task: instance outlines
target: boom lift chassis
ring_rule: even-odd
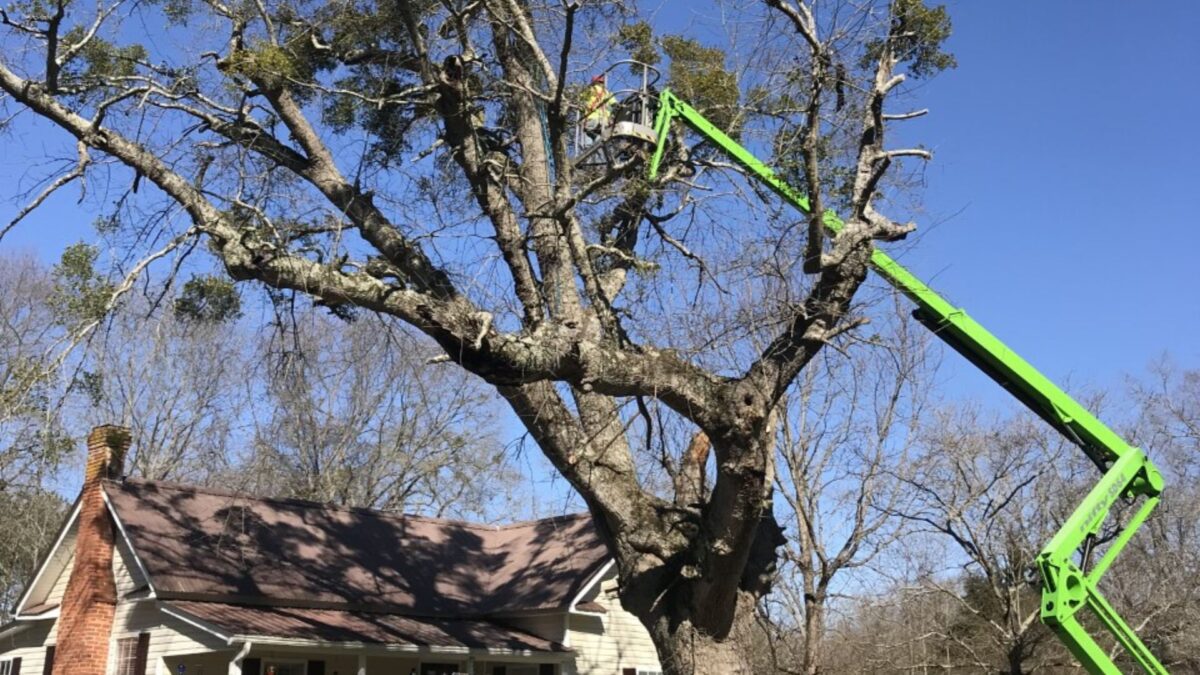
[[[881,277],[918,305],[913,316],[1086,453],[1104,475],[1036,559],[1043,578],[1041,617],[1090,673],[1120,675],[1120,669],[1083,626],[1077,612],[1087,605],[1102,625],[1146,673],[1166,674],[1163,666],[1098,591],[1099,580],[1159,502],[1164,479],[1143,451],[1129,444],[959,308],[954,307],[879,248],[874,249],[870,264]],[[658,175],[672,122],[677,118],[728,155],[746,171],[803,213],[811,212],[808,199],[686,102],[666,89],[659,94],[654,127],[655,147],[647,172],[651,180]],[[1119,501],[1133,502],[1142,497],[1144,501],[1108,543],[1107,551],[1089,568],[1088,563],[1104,524]],[[822,217],[826,229],[835,234],[841,230],[844,222],[829,210]]]

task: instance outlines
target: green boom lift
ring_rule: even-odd
[[[1098,581],[1158,503],[1163,486],[1162,476],[1143,451],[1129,444],[962,310],[953,306],[884,252],[876,248],[870,261],[876,273],[918,305],[913,316],[1086,453],[1104,475],[1036,559],[1044,581],[1041,616],[1091,674],[1120,674],[1120,670],[1080,623],[1078,612],[1086,605],[1132,658],[1146,673],[1161,674],[1168,672],[1098,591]],[[782,180],[776,173],[683,100],[666,89],[658,95],[653,138],[654,150],[647,172],[652,180],[659,171],[672,121],[678,119],[727,154],[747,172],[802,212],[810,212],[808,198]],[[1144,501],[1112,538],[1104,555],[1089,567],[1092,549],[1113,507],[1121,500],[1132,502],[1140,498]],[[844,223],[829,210],[822,215],[826,228],[836,235]],[[641,111],[652,103],[653,92],[642,91]]]

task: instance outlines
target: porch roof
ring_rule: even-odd
[[[392,614],[326,609],[283,607],[252,607],[210,602],[173,601],[165,604],[168,609],[196,620],[221,633],[224,638],[253,640],[265,638],[324,643],[355,643],[404,647],[446,649],[484,649],[495,652],[570,652],[568,648],[556,643],[489,620],[419,618]]]

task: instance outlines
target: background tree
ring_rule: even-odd
[[[1152,366],[1147,374],[1131,381],[1131,397],[1136,406],[1136,418],[1130,422],[1131,439],[1152,456],[1171,486],[1159,507],[1160,513],[1141,530],[1105,578],[1104,593],[1128,615],[1130,624],[1140,632],[1167,666],[1183,672],[1200,668],[1200,632],[1197,621],[1200,616],[1200,590],[1193,581],[1200,572],[1200,389],[1200,371],[1184,368],[1166,357]]]
[[[905,536],[902,551],[890,554],[887,575],[896,581],[878,593],[865,593],[840,605],[840,617],[831,625],[826,664],[837,672],[1001,672],[1076,673],[1077,665],[1036,619],[1041,585],[1032,559],[1094,481],[1094,470],[1075,450],[1031,418],[982,419],[973,407],[949,407],[925,427],[916,474],[904,478],[916,499],[899,512],[923,529]],[[1165,361],[1155,365],[1147,375],[1131,380],[1128,401],[1127,436],[1148,450],[1179,489],[1164,498],[1162,515],[1138,533],[1104,581],[1102,591],[1170,669],[1186,671],[1194,666],[1197,601],[1191,582],[1200,552],[1195,536],[1197,494],[1189,487],[1196,470],[1196,374]],[[1137,669],[1115,643],[1105,638],[1098,622],[1090,621],[1092,633],[1099,636],[1120,668]],[[1103,554],[1105,536],[1093,556]]]
[[[491,394],[463,372],[426,367],[432,349],[398,327],[374,316],[348,323],[311,311],[298,315],[289,331],[267,342],[259,363],[267,364],[265,390],[270,406],[254,431],[254,469],[250,475],[256,492],[390,511],[462,517],[490,513],[489,505],[503,502],[516,483],[495,432],[497,422]]]
[[[8,258],[0,267],[0,287],[6,290],[0,294],[0,492],[10,488],[30,488],[39,486],[44,473],[70,445],[56,405],[64,396],[63,373],[57,368],[56,347],[61,345],[64,335],[51,307],[55,287],[51,275],[30,256]]]
[[[39,487],[26,487],[0,489],[0,510],[5,516],[6,524],[0,537],[0,620],[7,622],[12,618],[11,614],[42,559],[42,555],[46,554],[61,526],[69,505],[64,499],[52,491]]]
[[[9,621],[11,611],[43,552],[59,528],[66,505],[48,486],[56,462],[72,445],[58,404],[64,395],[63,376],[54,364],[55,346],[64,335],[49,305],[55,288],[49,272],[30,256],[10,256],[0,262],[0,347],[0,510],[7,524],[0,531],[0,621]]]
[[[59,2],[17,2],[3,18],[8,48],[0,64],[0,86],[10,107],[37,115],[77,141],[78,159],[49,189],[82,179],[99,164],[126,166],[129,191],[115,202],[153,211],[151,219],[108,218],[123,275],[90,306],[110,310],[150,265],[186,256],[200,242],[232,278],[302,295],[342,313],[363,310],[397,318],[426,334],[450,360],[492,385],[587,505],[617,562],[624,604],[648,627],[668,673],[733,672],[740,668],[728,636],[770,584],[780,533],[770,509],[778,406],[796,378],[828,342],[856,324],[847,318],[876,240],[898,239],[913,228],[876,210],[883,178],[896,159],[929,154],[885,146],[886,122],[885,102],[907,80],[953,64],[939,49],[950,28],[945,13],[911,0],[834,7],[778,0],[744,6],[762,21],[771,46],[757,53],[795,55],[794,66],[780,73],[751,64],[739,84],[757,77],[763,91],[788,90],[793,97],[740,124],[746,142],[775,136],[783,126],[801,129],[784,153],[804,153],[803,184],[815,207],[807,227],[735,226],[747,203],[697,197],[697,177],[744,187],[703,144],[675,134],[663,173],[646,182],[637,155],[596,172],[576,172],[570,154],[574,68],[608,47],[625,15],[618,4],[509,0],[334,4],[287,0],[252,3],[103,3],[94,9]],[[634,401],[654,398],[711,442],[712,486],[690,499],[667,500],[642,487],[630,447]],[[827,240],[818,221],[826,204],[844,204],[845,229]],[[162,27],[155,44],[141,44],[126,23]],[[830,106],[858,113],[853,127],[825,123]],[[726,294],[767,299],[746,315]],[[696,475],[678,485],[697,485],[707,462],[680,464]],[[692,344],[680,336],[727,331],[716,340]],[[714,66],[712,54],[693,52],[698,63]],[[87,314],[78,331],[97,322]]]
[[[151,302],[162,297],[162,292],[133,298],[104,323],[84,349],[76,383],[87,426],[119,422],[132,430],[132,455],[125,461],[128,474],[143,478],[200,484],[218,482],[229,475],[234,458],[229,456],[236,432],[250,406],[252,360],[245,331],[230,321],[200,318],[177,310],[168,297],[155,308]]]
[[[64,310],[87,306],[87,289],[106,285],[107,270],[90,250],[74,249],[52,268],[32,258],[0,254],[0,310],[6,337],[0,344],[0,368],[9,369],[3,440],[11,443],[1,455],[0,509],[12,522],[0,534],[0,616],[7,617],[57,533],[80,473],[55,470],[71,464],[88,430],[98,423],[115,421],[131,426],[135,438],[125,469],[131,477],[230,487],[267,496],[292,497],[433,516],[448,514],[492,522],[511,513],[506,500],[516,483],[494,431],[497,404],[463,373],[424,367],[430,350],[396,327],[383,331],[376,320],[350,323],[312,307],[287,312],[290,328],[267,330],[239,319],[240,303],[228,282],[197,277],[172,298],[163,287],[152,283],[126,295],[125,301],[59,363],[55,346],[72,337],[67,323],[79,315]],[[307,455],[329,460],[316,490],[295,479],[297,462]],[[305,389],[287,390],[301,383],[279,367],[282,342],[289,346],[288,359],[304,365]],[[21,379],[19,370],[37,362],[36,378]],[[364,358],[364,351],[379,352],[377,360]]]
[[[1036,420],[1025,415],[998,422],[985,419],[974,408],[949,409],[926,424],[922,463],[913,477],[905,481],[914,494],[914,504],[896,512],[926,532],[940,535],[951,548],[950,561],[961,560],[962,574],[946,579],[943,572],[927,576],[922,583],[957,601],[958,610],[939,631],[941,638],[952,645],[946,653],[956,667],[1001,668],[1014,675],[1074,662],[1039,619],[1041,578],[1035,563],[1037,554],[1085,493],[1089,468],[1076,461],[1079,451]],[[1064,476],[1064,466],[1075,471]]]
[[[926,333],[896,304],[897,312],[885,328],[860,344],[826,352],[803,373],[780,413],[778,506],[788,519],[790,536],[785,548],[779,584],[769,602],[781,615],[767,628],[776,633],[774,658],[795,664],[795,671],[814,675],[824,666],[824,638],[830,604],[836,594],[835,580],[845,581],[846,574],[870,565],[893,548],[906,529],[904,521],[893,514],[909,502],[910,490],[900,477],[911,477],[912,452],[936,370],[929,360]],[[800,641],[786,639],[792,632],[799,632]]]

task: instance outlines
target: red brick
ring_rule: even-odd
[[[93,429],[88,438],[88,454],[80,503],[74,565],[65,592],[58,621],[58,632],[53,675],[105,675],[110,638],[117,599],[112,569],[114,550],[115,527],[104,503],[101,483],[103,479],[121,477],[125,455],[129,447],[130,435],[126,428],[106,425]]]

